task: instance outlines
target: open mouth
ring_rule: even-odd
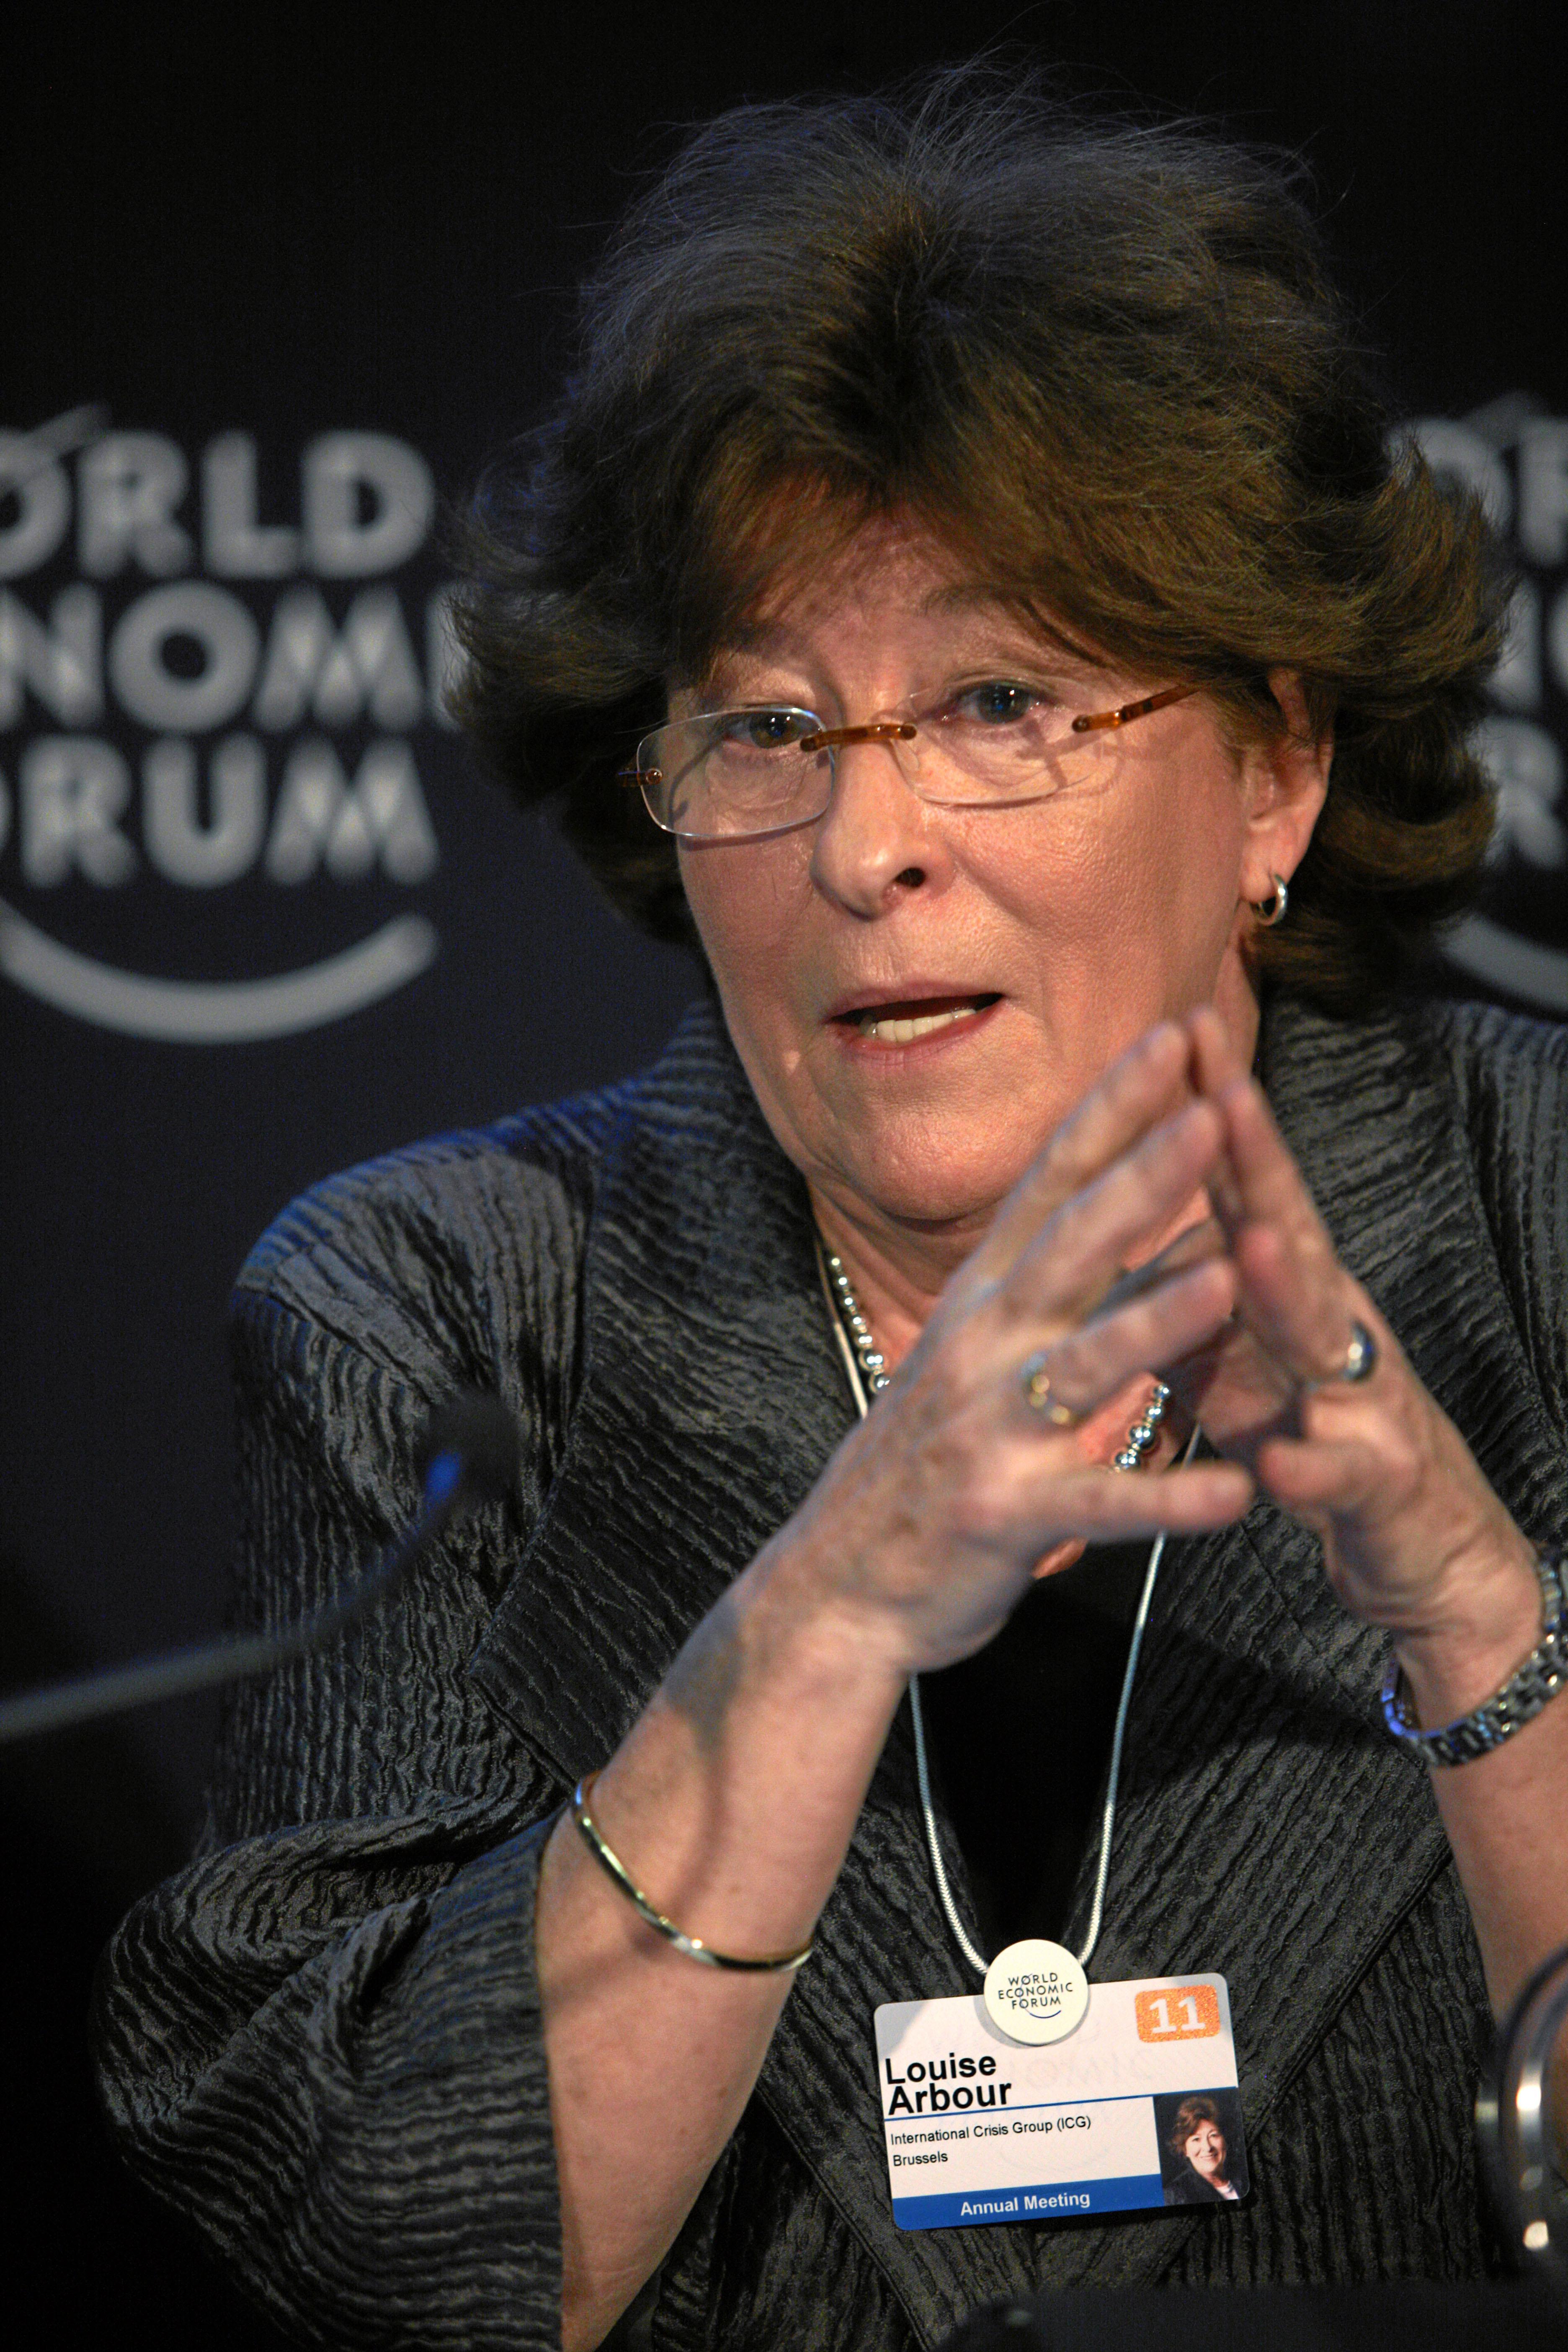
[[[852,1028],[862,1039],[885,1045],[904,1045],[978,1014],[1000,1000],[998,992],[970,995],[920,999],[874,1004],[853,1010],[837,1017],[843,1025]]]

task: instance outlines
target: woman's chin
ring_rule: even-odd
[[[909,1233],[978,1238],[986,1229],[1010,1186],[995,1189],[947,1182],[936,1184],[879,1176],[850,1185],[858,1215]]]
[[[995,1129],[972,1136],[948,1126],[935,1137],[929,1129],[865,1138],[865,1147],[833,1170],[823,1188],[834,1193],[850,1195],[861,1213],[910,1231],[984,1232],[1025,1171],[1030,1155],[1013,1150],[998,1155]]]

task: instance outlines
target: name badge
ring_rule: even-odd
[[[992,2021],[984,1995],[886,2004],[874,2012],[878,2068],[894,2220],[902,2230],[1058,2220],[1164,2205],[1234,2203],[1247,2193],[1248,2180],[1227,1990],[1223,1976],[1203,1976],[1093,1984],[1080,2021],[1062,2039],[1031,2046],[1010,2038]]]

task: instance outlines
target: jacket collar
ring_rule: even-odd
[[[850,1423],[850,1404],[825,1319],[805,1186],[774,1146],[714,1011],[699,1005],[647,1078],[630,1088],[603,1150],[582,1276],[583,1376],[563,1464],[540,1520],[470,1668],[481,1689],[549,1767],[569,1782],[605,1761],[642,1710],[691,1630],[809,1491]]]
[[[853,1416],[816,1274],[805,1189],[776,1150],[713,1012],[699,1007],[628,1105],[605,1150],[584,1270],[584,1372],[567,1454],[540,1523],[471,1667],[482,1690],[564,1786],[605,1760],[647,1702],[692,1627],[814,1485]],[[1426,1776],[1385,1739],[1376,1713],[1383,1637],[1348,1619],[1328,1591],[1316,1540],[1261,1503],[1238,1528],[1169,1552],[1132,1707],[1098,1979],[1220,1969],[1230,1981],[1247,2127],[1255,2135],[1379,1948],[1447,1859]],[[882,2001],[974,1991],[941,1917],[923,1846],[906,1708],[895,1724],[817,1935],[816,1957],[794,1987],[757,2087],[796,2153],[887,2275],[918,2332],[930,2341],[984,2297],[1048,2285],[1135,2284],[1163,2273],[1195,2217],[1179,2212],[1107,2226],[901,2233],[891,2221],[875,2078],[870,2012]],[[1282,1004],[1265,1024],[1269,1089],[1283,1128],[1348,1264],[1377,1298],[1434,1393],[1477,1441],[1483,1465],[1523,1519],[1562,1477],[1560,1459],[1508,1311],[1443,1075],[1416,1034],[1392,1019],[1351,1028]],[[967,1908],[962,1862],[944,1822],[948,1871]]]

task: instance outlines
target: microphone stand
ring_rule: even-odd
[[[384,1556],[342,1596],[329,1601],[307,1619],[277,1633],[236,1636],[14,1696],[0,1702],[0,1746],[168,1698],[270,1671],[280,1664],[323,1645],[397,1590],[426,1550],[468,1509],[504,1495],[516,1475],[517,1435],[510,1414],[495,1397],[469,1394],[454,1399],[432,1418],[420,1451],[427,1462],[421,1510]]]

